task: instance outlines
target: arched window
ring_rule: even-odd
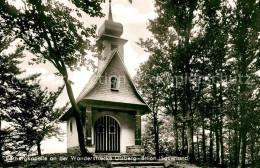
[[[119,82],[117,77],[116,76],[112,76],[110,80],[111,86],[111,90],[113,90],[118,91],[119,87],[119,83],[117,82]]]

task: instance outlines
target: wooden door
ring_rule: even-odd
[[[113,118],[109,116],[101,116],[96,122],[94,126],[94,132],[95,136],[94,139],[95,145],[95,149],[97,153],[119,153],[120,151],[120,127],[117,121]]]

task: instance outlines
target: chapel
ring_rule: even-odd
[[[99,59],[97,71],[93,74],[76,100],[81,110],[84,111],[86,118],[86,126],[84,127],[86,147],[90,152],[97,153],[143,153],[144,149],[141,142],[141,116],[152,111],[138,92],[129,74],[124,62],[124,45],[128,41],[120,37],[123,33],[123,25],[114,21],[112,16],[111,5],[110,1],[108,18],[98,30],[98,43],[102,50],[102,54]],[[75,118],[73,116],[71,108],[60,119],[67,122],[67,151],[72,152],[79,147],[78,136]]]

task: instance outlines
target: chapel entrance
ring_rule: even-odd
[[[109,116],[102,116],[95,122],[94,129],[94,137],[95,147],[96,153],[119,153],[120,151],[120,127],[117,121],[113,118]]]

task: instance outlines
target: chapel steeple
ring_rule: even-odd
[[[99,70],[101,70],[105,64],[110,58],[112,53],[118,50],[122,60],[124,61],[124,44],[128,41],[126,40],[121,38],[121,36],[123,33],[123,25],[120,23],[114,21],[113,18],[111,3],[111,0],[109,0],[109,8],[108,19],[104,21],[103,25],[99,28],[98,33],[98,38],[99,36],[98,43],[103,46],[100,48],[103,48],[102,53],[102,58],[99,59],[98,71]]]

